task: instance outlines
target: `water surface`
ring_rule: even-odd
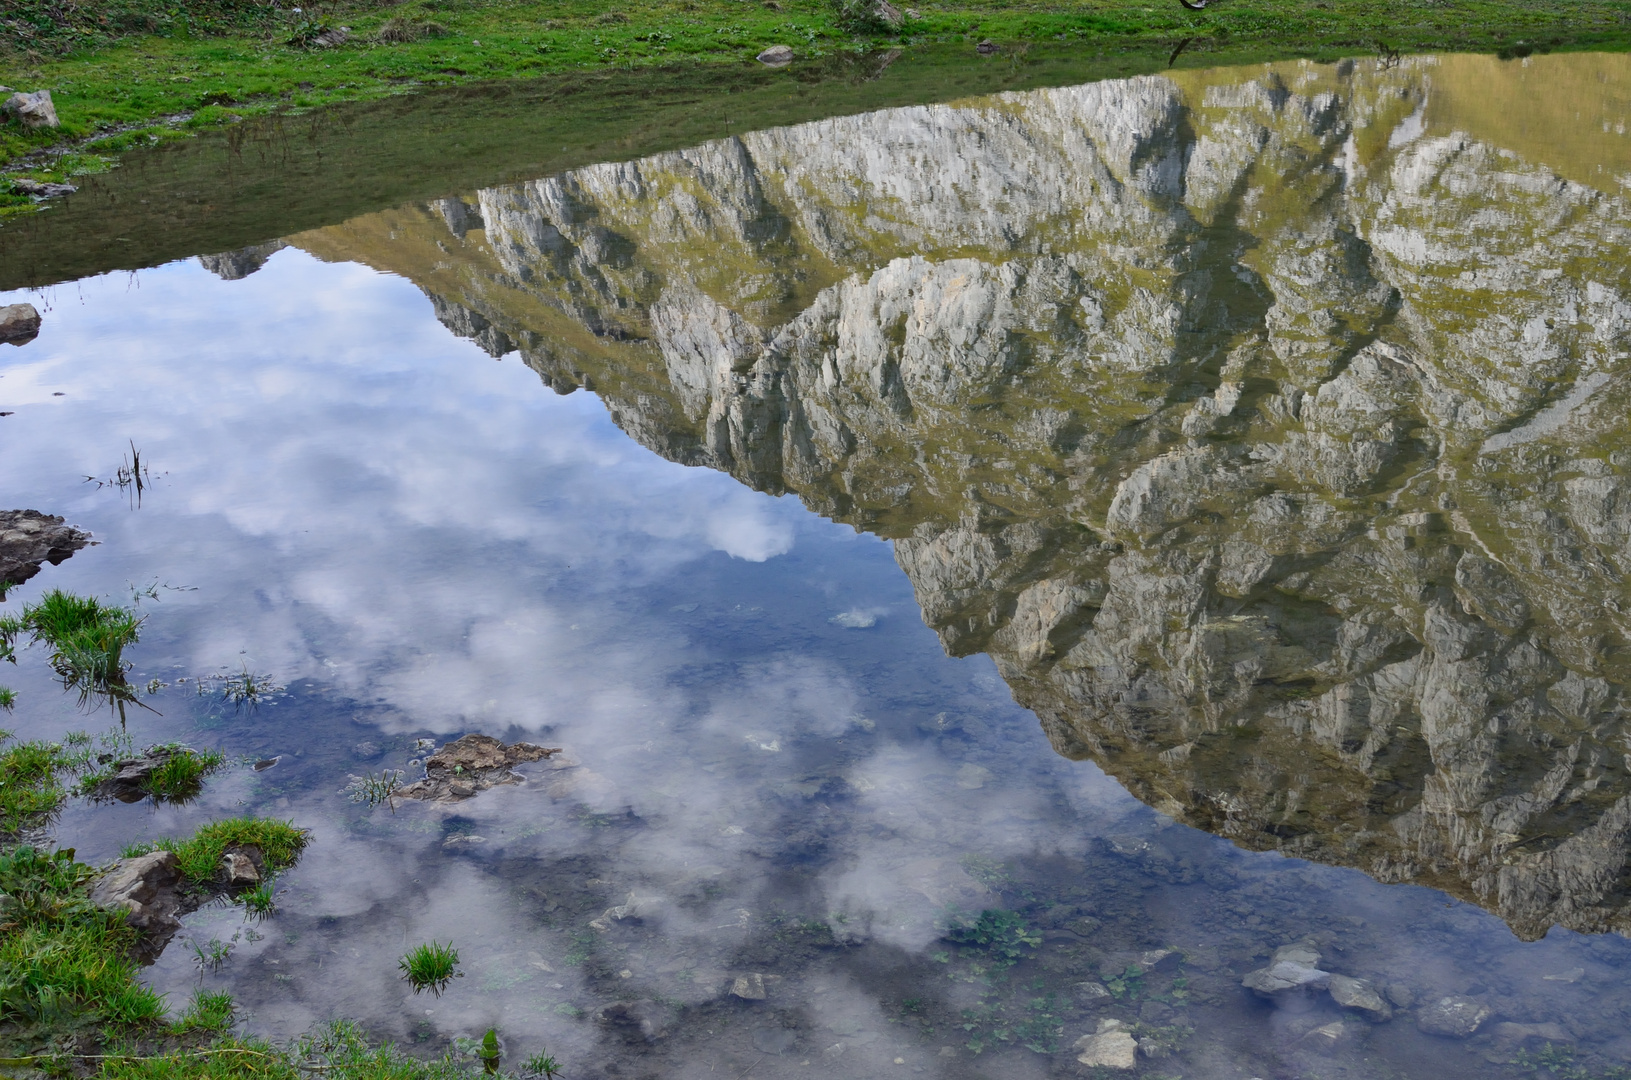
[[[1624,57],[1582,56],[1290,64],[1108,81],[822,119],[402,206],[234,252],[1,297],[39,302],[47,328],[0,371],[4,481],[14,503],[65,514],[102,542],[25,585],[139,598],[149,618],[134,656],[142,680],[264,670],[288,690],[251,713],[171,684],[132,729],[280,762],[227,775],[190,808],[71,807],[56,828],[88,858],[246,808],[311,826],[316,840],[252,940],[231,909],[191,916],[192,940],[239,937],[230,963],[201,980],[234,991],[249,1030],[284,1038],[337,1013],[430,1052],[496,1024],[515,1059],[546,1045],[579,1076],[1090,1075],[1073,1044],[1114,1018],[1139,1037],[1147,1076],[1530,1076],[1546,1061],[1606,1077],[1631,1058],[1624,985],[1628,800],[1624,643],[1627,226]],[[416,741],[473,731],[564,747],[564,760],[454,806],[360,807],[340,794],[350,774],[417,763]],[[1239,982],[1282,946],[1309,942],[1329,971],[1372,981],[1394,1014],[1376,1024],[1319,993],[1263,1000]],[[428,938],[457,941],[467,973],[441,1000],[414,997],[395,976],[401,951]],[[14,728],[34,736],[89,725],[26,655]],[[156,474],[140,505],[95,484],[133,443]],[[1489,1011],[1468,1039],[1432,1034],[1417,1022],[1448,995]],[[200,980],[181,938],[149,973],[178,999]]]

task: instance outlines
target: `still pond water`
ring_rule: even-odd
[[[277,815],[313,830],[309,853],[279,881],[277,917],[246,926],[239,908],[200,910],[147,976],[179,1002],[199,983],[233,992],[249,1032],[285,1039],[339,1014],[428,1054],[495,1025],[513,1063],[547,1046],[575,1078],[624,1077],[1613,1077],[1631,1065],[1631,700],[1631,486],[1631,62],[1592,55],[1273,65],[1105,81],[824,119],[388,209],[226,253],[0,295],[42,308],[43,333],[0,359],[0,480],[7,504],[65,515],[100,541],[11,593],[12,607],[53,586],[138,603],[147,617],[132,679],[164,683],[129,720],[137,744],[175,740],[277,765],[221,773],[192,806],[71,804],[54,832],[89,860],[232,813]],[[420,767],[425,747],[471,731],[564,748],[520,783],[454,802],[367,808],[343,794],[351,776]],[[11,728],[27,738],[106,728],[108,714],[78,714],[37,655],[23,655]],[[412,995],[395,968],[407,946],[451,939],[466,972],[440,999]],[[286,688],[251,712],[194,691],[200,675],[265,672]],[[1277,993],[1259,970],[1280,961],[1340,976]],[[149,469],[143,493],[98,485],[134,446]],[[190,944],[233,943],[228,962],[201,976]]]

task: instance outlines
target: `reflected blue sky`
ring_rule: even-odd
[[[1074,989],[1152,948],[1180,947],[1193,953],[1197,1076],[1307,1058],[1307,1024],[1244,998],[1237,977],[1273,947],[1310,934],[1338,953],[1341,969],[1437,993],[1480,987],[1537,1021],[1614,986],[1622,945],[1562,934],[1521,946],[1495,918],[1421,888],[1381,886],[1358,873],[1237,851],[1225,841],[1164,823],[1091,765],[1059,759],[983,658],[949,659],[920,617],[888,545],[713,472],[671,464],[631,443],[588,392],[558,398],[513,357],[498,363],[442,326],[410,282],[286,249],[248,279],[223,282],[193,261],[0,300],[38,303],[46,321],[37,341],[1,351],[0,479],[10,504],[62,514],[100,541],[12,593],[11,609],[53,586],[122,600],[153,584],[134,674],[168,681],[248,668],[289,687],[277,700],[247,713],[172,685],[130,722],[139,743],[172,738],[283,762],[263,774],[235,767],[191,807],[71,806],[57,830],[88,859],[110,858],[125,841],[181,832],[229,812],[278,813],[314,830],[310,854],[280,884],[281,914],[249,930],[236,910],[201,910],[149,976],[178,1003],[200,982],[233,990],[252,1030],[284,1038],[337,1013],[429,1050],[496,1024],[523,1054],[547,1044],[587,1077],[652,1066],[666,1076],[805,1075],[815,1068],[1040,1078],[1060,1059],[1008,1042],[972,1051],[965,1031],[926,1028],[904,1002],[926,1000],[950,1014],[987,1007],[981,986],[941,940],[948,913],[1034,902],[1047,912],[1052,963],[1009,997],[1054,995],[1061,1046],[1092,1030],[1093,1001]],[[413,740],[471,731],[562,745],[566,760],[455,808],[362,809],[340,795],[349,775],[415,761]],[[8,677],[22,697],[9,726],[32,738],[110,723],[75,711],[33,650]],[[468,976],[437,1002],[412,996],[395,975],[404,946],[434,937],[459,942]],[[1403,1026],[1388,1034],[1404,1067],[1472,1077],[1479,1068]],[[133,443],[155,478],[140,507],[84,478],[109,476]],[[603,1019],[607,1002],[652,1002],[658,1035],[635,1038]],[[186,943],[236,935],[233,960],[200,979]],[[735,978],[769,976],[764,1003],[730,995]]]

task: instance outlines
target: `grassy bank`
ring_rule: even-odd
[[[789,72],[835,54],[892,47],[964,45],[990,39],[1011,53],[1029,43],[1064,43],[1088,53],[1164,45],[1194,55],[1258,45],[1287,56],[1434,50],[1468,51],[1619,47],[1631,38],[1631,0],[1218,0],[1204,11],[1188,11],[1175,0],[1082,0],[920,3],[898,32],[865,33],[829,0],[422,0],[391,6],[361,0],[285,9],[233,0],[194,0],[162,8],[112,0],[66,5],[50,0],[0,0],[0,40],[11,44],[0,56],[0,83],[21,89],[51,89],[63,124],[58,131],[25,133],[15,123],[0,127],[0,164],[42,179],[94,170],[123,150],[255,114],[400,94],[419,87],[655,66],[747,63],[769,44],[789,44],[798,56]],[[328,48],[314,43],[323,31],[348,27],[349,38]]]

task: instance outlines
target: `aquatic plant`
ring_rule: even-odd
[[[159,802],[184,803],[194,798],[201,792],[203,780],[226,763],[225,755],[216,750],[196,751],[178,744],[165,744],[147,748],[145,753],[152,756],[167,755],[140,783],[140,789]],[[75,788],[75,794],[88,794],[112,776],[120,755],[104,754],[94,762],[84,759],[81,778]]]
[[[269,883],[264,883],[240,894],[238,901],[243,904],[249,914],[263,918],[271,915],[276,908],[273,886]]]
[[[394,815],[394,796],[401,789],[404,775],[402,770],[383,769],[379,776],[351,776],[348,785],[342,792],[354,803],[366,803],[371,810],[382,803],[387,804]]]
[[[201,975],[207,971],[216,972],[229,960],[235,948],[237,939],[236,935],[227,942],[213,937],[203,944],[194,939],[188,942],[193,955],[193,963]]]
[[[173,1034],[183,1034],[195,1031],[224,1031],[230,1028],[236,1012],[235,1002],[228,991],[209,991],[200,987],[194,993],[184,1013],[170,1028]]]
[[[419,945],[410,950],[398,963],[403,977],[413,987],[415,994],[428,989],[438,998],[453,978],[462,977],[462,973],[456,971],[459,961],[458,953],[451,943],[445,946],[434,941]]]
[[[522,1066],[523,1072],[532,1076],[541,1077],[545,1080],[553,1080],[563,1072],[562,1067],[553,1056],[541,1051],[527,1059]]]
[[[1029,929],[1021,916],[1016,912],[998,909],[986,909],[975,919],[953,919],[942,934],[946,939],[959,944],[977,947],[986,950],[999,968],[1011,967],[1040,946],[1042,942],[1042,935]]]
[[[10,711],[14,708],[17,696],[15,691],[8,687],[0,686],[0,709]]]
[[[180,874],[194,885],[208,885],[214,881],[228,847],[256,847],[262,854],[266,867],[274,872],[285,869],[296,861],[308,842],[307,832],[286,821],[249,818],[232,818],[207,824],[183,842],[168,838],[125,846],[123,856],[130,857],[145,854],[155,850],[169,850],[175,852]]]
[[[34,639],[53,649],[49,661],[66,689],[78,690],[82,707],[94,697],[103,697],[123,715],[124,703],[136,701],[136,691],[125,681],[130,665],[123,657],[123,649],[138,640],[142,618],[129,609],[54,589],[34,604],[25,605],[20,618],[0,620],[0,637],[10,646],[18,633],[26,629]]]
[[[202,697],[211,695],[217,686],[222,700],[232,705],[235,711],[255,711],[263,699],[286,689],[269,674],[251,672],[245,665],[238,674],[202,676],[196,679],[197,694]]]

